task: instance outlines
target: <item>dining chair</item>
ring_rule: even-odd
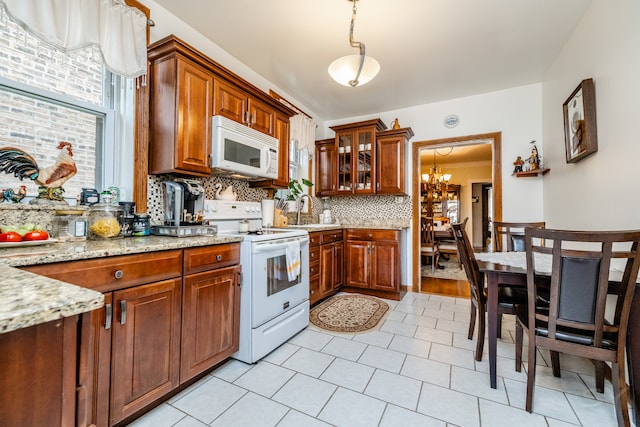
[[[593,360],[596,364],[596,383],[603,380],[606,371],[610,369],[617,417],[619,426],[629,426],[628,401],[628,389],[625,377],[625,350],[629,314],[640,264],[640,255],[637,251],[640,241],[640,230],[630,231],[577,231],[525,228],[525,245],[527,265],[527,304],[516,306],[516,370],[521,371],[523,340],[525,330],[528,338],[528,364],[526,398],[526,411],[532,412],[536,369],[536,349],[543,349],[580,356]],[[546,304],[542,305],[537,297],[539,291],[535,271],[543,271],[544,256],[550,269],[549,298]],[[624,268],[620,272],[621,279],[613,278],[609,281],[613,261],[614,268]],[[537,243],[541,238],[545,241],[544,245]],[[604,387],[597,387],[601,393]],[[606,363],[611,362],[611,368]]]
[[[461,270],[463,267],[460,255],[458,252],[457,244],[454,237],[453,239],[437,239],[438,241],[439,249],[441,256],[448,260],[449,260],[449,255],[456,255],[457,257],[459,269]],[[469,218],[467,216],[462,223],[464,228]]]
[[[421,235],[420,252],[422,257],[427,258],[432,257],[432,272],[437,268],[440,255],[438,242],[436,241],[434,231],[434,221],[433,217],[421,217]]]
[[[524,229],[527,227],[532,227],[545,228],[546,222],[511,222],[493,221],[493,248],[494,252],[514,251],[519,252],[525,252],[524,237]]]
[[[485,316],[486,311],[487,291],[484,285],[484,275],[480,273],[473,249],[465,229],[466,221],[462,223],[452,224],[453,234],[456,241],[460,258],[470,285],[471,306],[468,339],[472,340],[476,322],[478,318],[478,327],[475,357],[477,361],[482,360],[486,325]],[[498,295],[498,320],[497,324],[498,338],[501,338],[502,320],[502,314],[514,314],[514,304],[524,304],[527,300],[527,294],[524,288],[505,286],[499,286]]]

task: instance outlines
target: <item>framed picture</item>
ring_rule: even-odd
[[[566,160],[567,163],[575,163],[598,151],[597,140],[595,97],[594,84],[592,79],[584,79],[563,104]]]

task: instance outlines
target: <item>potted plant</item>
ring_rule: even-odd
[[[314,185],[312,182],[304,178],[299,179],[301,180],[294,179],[290,180],[288,187],[288,192],[285,199],[288,205],[288,212],[296,212],[297,207],[296,202],[298,198],[307,193],[304,187],[310,188]]]

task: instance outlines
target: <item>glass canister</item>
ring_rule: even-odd
[[[55,211],[55,215],[52,226],[52,233],[53,237],[61,241],[69,241],[82,240],[86,239],[87,233],[87,223],[86,218],[83,216],[84,210],[77,210],[69,209],[67,210],[59,210]]]
[[[123,210],[121,206],[111,203],[111,199],[108,197],[103,197],[102,203],[93,205],[89,213],[88,235],[90,239],[107,239],[116,238],[121,236],[121,227],[118,219],[123,216]]]

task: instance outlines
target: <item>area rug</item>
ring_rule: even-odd
[[[442,279],[461,280],[467,280],[467,278],[464,269],[460,269],[460,265],[459,265],[455,256],[452,256],[449,260],[445,260],[442,258],[440,258],[439,265],[446,267],[443,269],[437,269],[432,272],[431,265],[421,266],[421,276],[426,277]]]
[[[310,321],[316,326],[322,329],[334,332],[351,333],[361,333],[369,331],[376,328],[381,322],[389,310],[389,305],[380,299],[370,296],[355,294],[340,294],[331,297],[313,308],[310,313]]]

